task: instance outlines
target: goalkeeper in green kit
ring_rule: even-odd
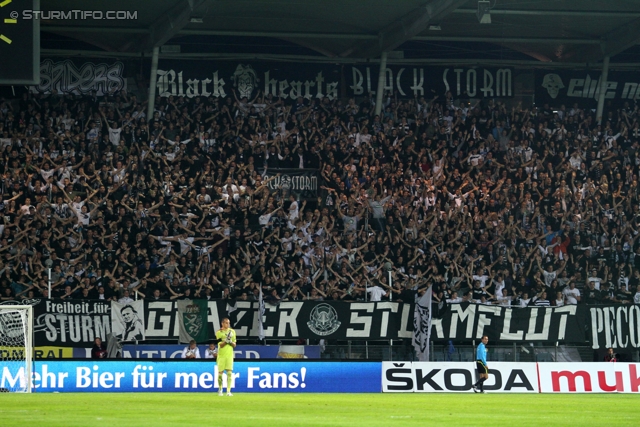
[[[236,347],[236,331],[230,328],[230,320],[227,318],[223,318],[221,324],[221,329],[216,332],[216,338],[218,341],[218,352],[217,357],[219,396],[223,396],[223,372],[226,371],[227,377],[227,396],[232,396],[231,389],[233,377],[234,348]]]

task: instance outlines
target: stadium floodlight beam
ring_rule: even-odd
[[[486,0],[479,0],[478,2],[477,17],[480,24],[491,24],[491,18],[490,9],[491,11],[490,1]]]

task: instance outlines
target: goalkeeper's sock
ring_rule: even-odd
[[[221,371],[218,376],[218,382],[219,390],[222,391],[223,389],[223,375]]]
[[[227,372],[227,393],[230,393],[231,391],[233,375],[232,372]]]

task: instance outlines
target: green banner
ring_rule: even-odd
[[[194,340],[199,343],[206,342],[209,338],[208,334],[207,313],[208,313],[207,300],[181,300],[177,302],[179,325],[179,341],[182,343],[188,343],[189,341]]]

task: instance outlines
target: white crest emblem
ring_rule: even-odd
[[[239,64],[231,78],[234,83],[234,85],[238,90],[241,99],[245,97],[250,99],[253,92],[257,87],[257,84],[259,80],[255,71],[250,65],[245,65]]]
[[[280,180],[279,185],[280,188],[286,190],[290,189],[291,187],[291,177],[287,175],[283,175]]]
[[[562,81],[561,77],[558,74],[552,73],[545,75],[543,79],[542,87],[546,89],[550,97],[554,99],[558,96],[560,89],[563,89],[565,86]]]
[[[307,324],[310,330],[317,335],[322,336],[327,336],[332,334],[340,328],[341,323],[338,319],[338,315],[335,309],[330,304],[320,304],[312,309],[310,316],[310,320]]]

